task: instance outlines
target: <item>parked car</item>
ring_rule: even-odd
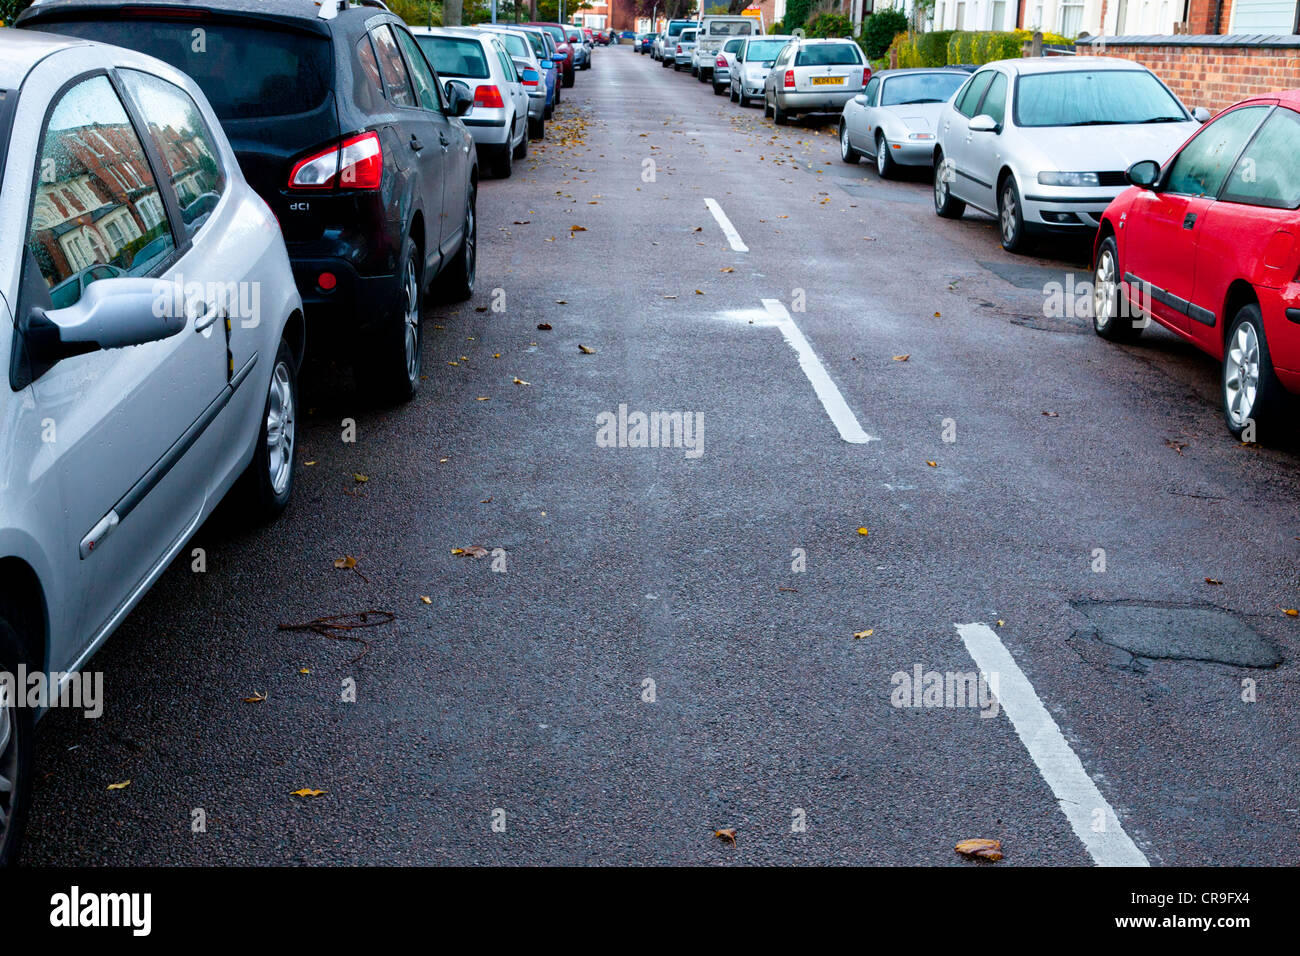
[[[548,90],[548,98],[546,118],[550,120],[554,109],[562,100],[562,75],[563,57],[558,51],[555,41],[551,34],[541,27],[512,24],[509,28],[526,35],[532,45],[541,65],[545,71]]]
[[[784,125],[792,118],[804,113],[817,112],[840,112],[844,105],[865,87],[871,71],[857,43],[849,40],[794,37],[786,43],[765,80],[764,94],[765,114],[771,113],[777,125]]]
[[[638,34],[634,42],[634,47],[639,54],[653,54],[653,50],[655,35],[648,33]]]
[[[472,136],[481,163],[500,179],[511,176],[514,160],[527,157],[529,99],[513,61],[497,35],[464,27],[444,28],[412,27],[419,45],[443,81],[452,79],[467,85],[473,106],[460,118]]]
[[[705,15],[700,19],[691,72],[703,82],[709,82],[713,77],[717,55],[722,48],[730,39],[762,33],[762,22],[756,18],[734,15]]]
[[[1096,240],[1093,322],[1096,334],[1113,341],[1132,341],[1140,335],[1147,315],[1221,362],[1221,402],[1226,425],[1233,435],[1255,441],[1295,425],[1285,394],[1300,392],[1300,255],[1300,183],[1293,161],[1300,147],[1300,89],[1243,100],[1208,122],[1163,165],[1156,158],[1135,162],[1127,172],[1130,185],[1105,209]]]
[[[576,70],[587,70],[591,68],[591,59],[592,47],[586,34],[580,29],[571,26],[566,28],[565,36],[574,53],[574,65]]]
[[[482,24],[479,29],[492,33],[500,39],[513,61],[521,83],[528,98],[528,136],[533,139],[543,139],[547,114],[548,88],[543,68],[526,35],[503,26],[488,24]]]
[[[33,791],[34,723],[44,709],[32,705],[21,669],[46,675],[56,701],[228,492],[246,517],[269,521],[285,508],[294,490],[298,375],[307,337],[302,306],[276,217],[246,181],[219,121],[200,88],[180,71],[139,53],[68,37],[8,29],[0,31],[0,154],[5,156],[0,206],[0,354],[9,379],[0,393],[0,569],[0,672],[20,683],[0,682],[0,865],[14,863]],[[186,197],[212,193],[218,200],[201,221],[184,218]],[[90,284],[65,285],[75,274],[110,266]]]
[[[999,219],[1001,243],[1009,251],[1021,251],[1032,236],[1045,232],[1085,232],[1096,228],[1107,205],[1128,185],[1124,170],[1135,161],[1148,158],[1166,159],[1209,115],[1201,109],[1194,116],[1151,71],[1128,60],[1099,57],[1050,57],[997,61],[979,69],[941,110],[935,152],[934,200],[937,215],[959,219],[968,204]]]
[[[714,95],[724,95],[730,87],[730,73],[735,56],[744,42],[744,37],[734,37],[726,42],[718,51],[715,57],[713,69],[710,78]]]
[[[121,0],[68,0],[27,8],[17,25],[108,42],[157,56],[193,78],[213,105],[249,183],[273,209],[281,226],[314,341],[326,341],[350,361],[362,392],[383,401],[407,401],[419,388],[423,337],[421,317],[425,290],[437,278],[446,297],[460,301],[472,295],[475,273],[477,163],[470,138],[459,118],[471,102],[466,88],[445,92],[402,20],[384,10],[333,0],[320,7],[306,0],[208,0],[200,8],[177,0],[159,0],[143,6]],[[203,29],[203,47],[194,46],[195,29]]]
[[[663,66],[669,65],[664,62],[664,52],[667,42],[667,35],[666,31],[661,31],[653,36],[651,43],[651,47],[650,54],[653,60],[660,61]]]
[[[794,38],[788,34],[744,37],[735,56],[729,76],[730,97],[732,102],[737,102],[742,106],[748,106],[750,99],[763,99],[766,78],[776,59],[787,42]]]
[[[697,36],[697,30],[693,27],[687,27],[678,34],[673,51],[673,65],[674,71],[679,71],[685,66],[689,68]]]
[[[562,86],[566,88],[573,87],[575,82],[576,61],[574,49],[568,41],[568,31],[564,25],[556,23],[533,21],[526,25],[544,28],[551,37],[556,46],[556,51],[561,57]]]
[[[839,125],[841,159],[855,165],[864,154],[875,160],[878,174],[883,178],[891,178],[900,166],[929,166],[934,160],[937,122],[943,106],[970,76],[965,71],[950,69],[902,69],[883,71],[871,77],[864,91],[845,103]]]
[[[685,28],[695,28],[697,21],[693,19],[675,19],[669,21],[659,39],[659,58],[663,67],[676,66],[675,53],[679,36]]]

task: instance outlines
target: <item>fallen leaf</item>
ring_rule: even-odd
[[[537,325],[537,329],[540,330],[547,331],[552,330],[552,326],[548,323],[543,322]]]
[[[448,361],[447,364],[451,366],[458,366],[459,363],[456,361]]]
[[[519,221],[521,220],[516,220],[512,223],[516,225],[521,225],[530,224],[530,220]]]
[[[999,840],[981,839],[977,838],[960,841],[955,848],[957,853],[968,856],[996,862],[1002,859],[1001,844]]]
[[[343,557],[335,559],[334,566],[337,569],[348,569],[355,568],[357,564],[356,559],[348,554]]]
[[[532,384],[519,378],[513,378],[513,383],[520,386],[528,386]]]
[[[483,306],[475,308],[476,313],[482,313],[487,312],[488,308],[489,307]]]
[[[933,467],[937,467],[937,462],[927,460],[926,464],[930,467],[935,468]]]
[[[596,350],[585,345],[579,344],[579,349],[582,354],[595,354]]]
[[[906,353],[904,354],[896,355],[892,356],[892,360],[898,362],[904,362],[908,361],[910,357],[910,353]]]
[[[298,673],[302,674],[307,675],[311,673],[310,669],[305,668],[301,668]]]
[[[490,396],[479,396],[475,400],[481,402],[490,400]]]
[[[427,605],[432,604],[432,599],[428,596],[423,596],[423,594],[420,598],[421,602]]]
[[[862,631],[853,633],[853,637],[856,639],[862,639],[870,636],[874,633],[874,629],[867,629]]]
[[[452,555],[461,555],[477,559],[484,557],[489,553],[488,549],[478,545],[465,548],[456,548],[452,549]]]
[[[1222,585],[1224,581],[1205,576],[1204,580],[1206,584],[1213,585]]]
[[[132,781],[129,779],[123,782],[110,784],[107,786],[107,790],[119,790],[124,789],[130,785]]]
[[[571,233],[579,232],[583,232],[587,231],[586,227],[579,225],[574,225],[570,227]]]
[[[936,318],[937,318],[941,317],[941,313],[937,311],[932,315]]]
[[[1059,417],[1059,413],[1054,411],[1043,411],[1042,415],[1046,417],[1053,417],[1051,418]]]
[[[731,273],[735,272],[734,267],[725,267],[721,269],[720,268],[720,272],[727,273]]]
[[[1182,454],[1182,449],[1188,446],[1188,442],[1183,442],[1171,439],[1166,439],[1165,443],[1167,447],[1169,447],[1176,451],[1181,456]]]
[[[316,797],[325,793],[325,791],[316,789],[312,789],[304,787],[304,788],[291,792],[291,795],[305,798],[312,797]]]
[[[997,626],[1000,627],[1004,626],[1004,621],[1000,619],[997,622]]]
[[[857,529],[857,532],[859,535],[866,536],[869,534],[869,529],[864,526]]]
[[[715,831],[714,836],[719,839],[728,841],[734,846],[736,843],[735,837],[737,832],[735,828],[727,828]]]
[[[369,477],[367,475],[356,473],[353,474],[354,480],[358,483],[365,483],[369,481]]]
[[[303,462],[305,466],[313,466],[318,463],[315,459],[310,461]]]
[[[265,693],[255,691],[252,696],[244,698],[244,702],[249,703],[254,703],[263,702],[268,699]]]
[[[785,587],[778,587],[778,592],[798,593],[797,589]]]
[[[1284,609],[1284,613],[1288,616],[1294,617],[1300,615],[1300,611],[1296,609]]]
[[[703,295],[705,294],[702,290],[696,289],[694,293],[694,294],[699,295]]]

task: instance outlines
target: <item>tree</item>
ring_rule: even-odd
[[[463,15],[462,16],[463,5],[462,0],[444,0],[442,21],[444,26],[457,26],[462,25]]]

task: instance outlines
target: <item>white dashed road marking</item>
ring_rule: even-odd
[[[863,430],[843,396],[807,340],[790,315],[784,304],[776,299],[763,299],[763,305],[789,344],[797,353],[800,365],[813,386],[814,390],[844,441],[851,443],[865,443],[880,439],[869,435]]]
[[[731,222],[716,200],[707,197],[704,202],[718,223],[733,250],[739,252],[749,252],[748,248]]]
[[[995,691],[997,698],[1038,769],[1056,797],[1072,828],[1096,863],[1101,866],[1149,866],[1149,862],[1123,829],[1114,811],[1097,788],[1029,682],[995,632],[984,623],[956,624],[958,632],[968,651]]]

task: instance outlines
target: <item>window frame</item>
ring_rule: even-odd
[[[1245,139],[1229,164],[1223,178],[1214,194],[1194,194],[1175,191],[1167,187],[1178,159],[1214,124],[1207,123],[1169,159],[1153,189],[1163,195],[1177,196],[1192,199],[1206,199],[1217,201],[1223,193],[1232,174],[1245,151],[1254,140],[1264,124],[1276,108],[1276,104],[1260,103],[1246,104],[1222,112],[1213,122],[1219,122],[1229,114],[1253,108],[1264,107],[1263,115],[1252,131]]]

